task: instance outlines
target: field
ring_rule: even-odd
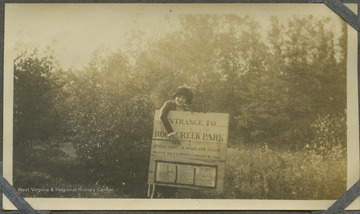
[[[213,198],[238,199],[335,199],[345,192],[346,186],[346,158],[343,156],[330,155],[326,156],[318,155],[311,151],[294,152],[286,151],[275,151],[264,147],[243,146],[228,148],[225,181],[225,189],[223,193],[219,194],[209,191],[190,190],[190,198]],[[18,188],[33,188],[44,189],[49,188],[70,189],[75,188],[102,189],[109,188],[114,191],[92,192],[61,192],[60,190],[52,192],[37,192],[33,191],[21,192],[22,196],[31,197],[78,197],[101,198],[146,198],[146,183],[137,184],[142,187],[141,191],[129,193],[128,188],[135,184],[126,184],[122,183],[114,186],[101,186],[93,179],[91,179],[91,174],[84,165],[77,161],[75,151],[70,144],[64,144],[61,149],[65,152],[65,157],[57,160],[29,166],[24,164],[15,169],[15,183]],[[189,192],[185,197],[180,190],[177,198],[189,197]],[[142,180],[146,181],[146,177]]]
[[[331,156],[324,157],[316,154],[310,151],[296,152],[276,151],[261,149],[255,149],[243,147],[241,148],[232,148],[228,150],[227,178],[226,183],[227,189],[224,197],[229,198],[275,199],[336,199],[333,197],[338,197],[346,190],[346,158],[338,160]]]

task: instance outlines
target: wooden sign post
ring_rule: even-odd
[[[154,124],[148,180],[148,185],[160,185],[200,189],[213,189],[219,192],[223,191],[224,186],[225,166],[228,137],[228,130],[229,114],[219,113],[195,113],[179,111],[171,111],[168,115],[169,122],[175,131],[177,136],[180,141],[180,145],[175,144],[167,137],[167,133],[161,122],[159,115],[160,111],[156,111],[155,114]]]

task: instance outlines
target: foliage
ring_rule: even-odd
[[[14,62],[14,148],[18,155],[14,158],[16,162],[22,158],[26,161],[32,161],[34,156],[41,151],[41,147],[50,148],[55,148],[58,144],[58,140],[52,140],[60,135],[64,125],[61,117],[56,108],[57,97],[60,92],[61,82],[59,75],[59,71],[55,61],[52,55],[42,56],[37,49],[25,51],[20,53]],[[47,157],[51,157],[51,153],[45,152],[49,154],[42,154]]]
[[[187,197],[195,198],[240,199],[276,199],[299,200],[332,200],[336,199],[346,191],[346,157],[336,156],[331,154],[321,155],[312,150],[306,152],[276,151],[269,149],[245,145],[240,147],[228,148],[228,155],[226,167],[225,182],[225,187],[224,192],[220,194],[209,190],[199,190],[179,191],[176,197],[180,198]],[[49,188],[54,187],[71,189],[80,187],[85,188],[105,188],[109,185],[98,184],[94,184],[91,173],[85,165],[78,163],[66,163],[62,161],[58,161],[50,164],[45,161],[38,165],[37,169],[30,171],[23,166],[15,168],[17,187],[22,187]],[[84,192],[71,193],[51,192],[22,192],[21,195],[25,197],[73,197],[106,198],[146,197],[144,190],[138,189],[134,186],[133,192],[127,190],[127,185],[136,185],[130,182],[123,185],[117,185],[113,187],[115,191],[107,192],[98,192],[94,193]],[[65,174],[61,172],[68,172]]]
[[[63,89],[69,94],[65,100],[63,112],[68,119],[69,124],[68,134],[76,149],[79,160],[87,165],[96,184],[116,186],[124,186],[125,195],[135,189],[146,190],[146,179],[149,156],[149,152],[154,108],[148,97],[140,92],[139,85],[133,85],[134,78],[131,74],[126,63],[127,62],[123,55],[119,54],[113,56],[105,61],[100,68],[95,65],[90,64],[83,73],[77,74],[73,74],[72,80],[65,84]],[[136,190],[135,192],[145,194]],[[136,185],[140,183],[144,185]]]
[[[289,21],[286,27],[275,18],[272,19],[272,25],[268,37],[270,43],[268,64],[261,74],[250,72],[243,76],[244,81],[240,90],[244,93],[242,97],[244,101],[239,114],[234,115],[243,133],[243,137],[247,143],[260,141],[286,148],[301,149],[313,135],[313,131],[309,128],[317,116],[328,113],[345,111],[346,105],[346,76],[343,62],[336,59],[335,49],[344,47],[337,47],[333,42],[335,35],[329,30],[330,20],[315,20],[311,17],[307,18],[295,18]],[[340,39],[345,39],[345,33]]]
[[[346,158],[342,157],[335,157],[331,154],[323,156],[318,154],[314,151],[309,151],[305,153],[301,151],[294,152],[288,151],[284,151],[280,152],[269,149],[248,147],[229,148],[226,171],[225,192],[223,197],[227,198],[248,199],[283,199],[304,200],[311,199],[315,200],[320,199],[336,199],[344,193],[346,189]]]
[[[318,154],[330,154],[336,156],[345,157],[346,151],[346,142],[347,144],[346,132],[343,130],[346,130],[345,119],[346,115],[339,113],[337,114],[329,114],[317,119],[312,127],[314,128],[316,134],[311,145],[311,148],[307,148],[314,150]],[[310,147],[310,145],[306,146]]]

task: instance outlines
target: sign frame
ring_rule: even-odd
[[[157,185],[184,188],[214,190],[220,193],[224,190],[224,185],[226,158],[226,153],[228,141],[229,114],[225,113],[203,113],[183,111],[169,111],[168,118],[175,131],[178,130],[178,137],[180,141],[180,145],[174,145],[166,135],[166,131],[159,117],[160,111],[156,109],[154,117],[154,123],[150,161],[149,167],[148,182],[149,185]],[[208,180],[209,183],[213,177],[215,185],[196,183],[194,181],[202,176],[195,173],[197,168],[205,170],[205,167],[215,167],[215,175]],[[168,171],[167,178],[159,179],[157,178],[161,172],[158,170],[158,163],[167,163],[169,167],[174,167],[176,171]],[[188,175],[188,181],[179,182],[178,179],[187,172],[178,168],[182,166],[189,168],[193,167],[194,171],[194,175]],[[190,122],[194,117],[197,123]],[[195,132],[197,137],[185,137],[188,136],[193,136]],[[209,138],[210,135],[219,137]],[[169,180],[174,180],[174,182],[165,182]],[[213,155],[205,155],[210,152]],[[190,179],[193,179],[192,185],[191,183]],[[183,121],[177,123],[176,121]]]

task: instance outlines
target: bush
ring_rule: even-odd
[[[127,100],[125,99],[121,102],[117,102],[115,106],[109,104],[108,108],[114,108],[118,109],[110,114],[100,111],[95,107],[96,111],[87,113],[94,114],[99,114],[95,120],[90,119],[84,123],[89,123],[89,127],[84,124],[78,126],[77,131],[78,135],[74,135],[72,141],[75,146],[76,152],[80,161],[86,164],[96,184],[105,185],[123,190],[124,194],[140,197],[146,195],[146,181],[149,161],[152,127],[149,125],[152,124],[154,109],[148,98],[138,95]]]
[[[223,194],[226,198],[249,199],[272,199],[315,200],[336,199],[346,191],[346,158],[335,159],[330,155],[320,155],[313,151],[299,151],[295,152],[283,151],[275,151],[268,149],[240,147],[241,148],[229,148],[227,160],[225,184],[225,191]]]
[[[312,142],[312,146],[308,145],[310,147],[318,154],[323,154],[321,155],[327,154],[335,156],[335,158],[343,158],[346,154],[346,145],[347,141],[346,134],[347,127],[346,126],[346,113],[339,113],[337,114],[328,114],[324,116],[318,118],[312,126],[315,131],[315,137]]]

